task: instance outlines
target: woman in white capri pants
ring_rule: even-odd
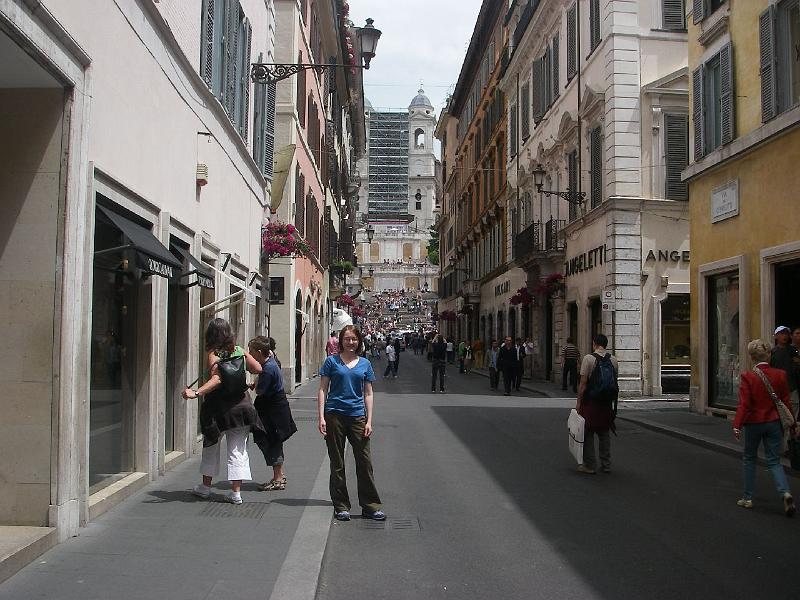
[[[227,455],[227,476],[231,483],[232,492],[225,499],[234,504],[242,504],[240,488],[242,480],[252,480],[247,449],[247,442],[250,432],[263,431],[260,420],[252,402],[246,393],[245,370],[258,375],[261,371],[261,365],[242,348],[235,345],[233,332],[228,322],[218,317],[209,323],[205,336],[205,346],[211,378],[197,390],[186,389],[182,396],[187,399],[203,397],[200,413],[200,419],[203,436],[203,448],[201,465],[202,483],[193,488],[193,494],[205,499],[210,496],[212,479],[220,473],[220,442],[222,437],[226,437]],[[218,363],[222,360],[234,365],[244,363],[240,371],[232,374],[230,369],[221,370]]]

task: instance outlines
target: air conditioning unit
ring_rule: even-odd
[[[209,172],[207,164],[202,163],[198,163],[196,173],[196,182],[198,186],[205,186],[208,182],[208,176]]]

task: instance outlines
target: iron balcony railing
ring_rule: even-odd
[[[518,258],[522,258],[532,253],[564,250],[564,241],[559,239],[558,232],[566,226],[566,220],[551,219],[543,223],[538,221],[533,223],[516,235],[514,239],[514,256]]]
[[[545,224],[545,249],[550,251],[563,250],[564,248],[564,241],[559,239],[558,232],[565,227],[567,221],[563,220],[550,219]]]

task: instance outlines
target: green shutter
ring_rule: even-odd
[[[274,171],[274,155],[275,137],[276,105],[276,83],[271,83],[266,85],[266,109],[264,115],[264,134],[263,139],[264,153],[262,167],[262,171],[264,175],[268,180],[272,180]]]
[[[552,49],[551,53],[552,59],[552,94],[551,96],[553,101],[558,98],[560,94],[559,75],[559,48],[560,42],[558,33],[553,39],[552,44]]]
[[[701,22],[705,18],[706,0],[693,0],[693,20],[694,24]]]
[[[202,12],[201,33],[202,31],[201,46],[201,61],[200,72],[203,79],[208,87],[212,89],[213,83],[213,69],[214,65],[215,37],[214,33],[215,29],[214,17],[215,15],[215,0],[204,0]]]
[[[239,51],[238,47],[239,37],[239,6],[237,0],[226,0],[225,11],[225,37],[223,45],[224,69],[225,74],[223,95],[221,99],[231,122],[235,124],[236,102],[239,88],[238,73],[239,68],[238,61]]]
[[[517,152],[518,136],[517,109],[517,105],[512,105],[510,109],[510,134],[509,139],[510,143],[509,148],[509,153],[512,158],[516,156]]]
[[[601,40],[601,25],[600,21],[601,17],[600,0],[590,0],[590,51],[593,51],[599,44]]]
[[[590,173],[591,189],[591,207],[593,208],[600,205],[603,199],[602,178],[602,135],[600,127],[596,127],[590,133],[590,153],[591,169]]]
[[[705,145],[704,116],[705,112],[704,101],[704,66],[702,65],[692,73],[692,113],[694,140],[693,139],[694,155],[694,160],[699,161],[705,154]]]
[[[665,139],[666,173],[665,197],[674,200],[688,200],[688,187],[686,183],[681,181],[681,173],[688,164],[688,115],[666,114],[664,120]]]
[[[762,122],[767,122],[776,116],[778,110],[777,103],[776,38],[775,33],[776,13],[774,5],[770,7],[759,16],[760,51],[761,102],[762,110]]]
[[[665,30],[677,30],[681,31],[686,30],[685,15],[685,9],[684,0],[662,0],[662,25]]]
[[[721,112],[720,116],[721,134],[721,143],[722,145],[732,142],[734,135],[734,117],[734,84],[733,67],[732,44],[729,43],[720,50],[720,83],[721,93],[720,102]]]
[[[527,140],[530,135],[530,83],[525,83],[522,87],[520,103],[521,101],[521,110],[520,114],[521,124],[521,138],[523,141]]]
[[[255,83],[254,88],[253,115],[253,148],[252,155],[255,163],[261,168],[264,158],[264,134],[266,99],[266,84]],[[258,62],[263,62],[263,54],[259,53]]]
[[[239,130],[242,137],[246,142],[248,141],[249,127],[248,117],[249,113],[250,85],[250,74],[252,43],[252,28],[248,19],[244,19],[242,32],[243,31],[244,39],[240,45],[242,49],[240,68],[240,99],[238,115]]]
[[[539,123],[543,117],[545,111],[544,107],[545,103],[544,93],[545,89],[544,80],[544,64],[543,57],[533,62],[533,79],[532,83],[533,93],[533,120],[535,124]]]

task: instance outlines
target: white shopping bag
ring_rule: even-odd
[[[579,415],[576,409],[572,409],[568,418],[569,444],[569,448],[571,453],[574,457],[578,464],[583,464],[583,459],[585,424],[585,419]]]

